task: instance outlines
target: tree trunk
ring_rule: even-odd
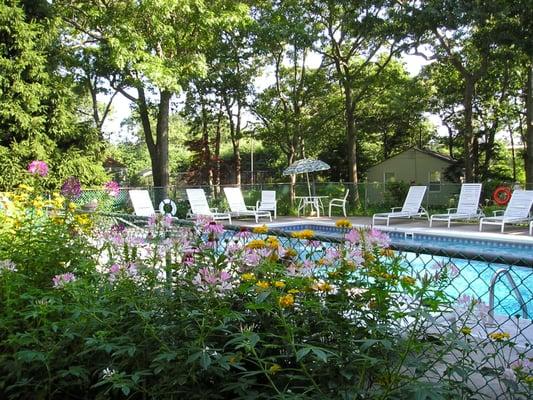
[[[210,149],[209,134],[209,128],[208,113],[204,103],[202,103],[202,148],[204,168],[205,168],[204,172],[205,174],[204,179],[208,184],[212,192],[213,190],[213,174],[212,161]]]
[[[513,181],[515,182],[517,181],[516,170],[516,156],[513,131],[511,125],[509,124],[506,126],[508,127],[510,140],[512,157],[511,161],[512,161]]]
[[[349,83],[345,85],[344,84],[346,128],[346,134],[347,148],[348,162],[349,180],[353,185],[353,193],[351,197],[355,204],[358,204],[359,200],[358,192],[357,159],[357,142],[355,124],[355,119],[351,89]]]
[[[220,155],[221,133],[222,111],[220,111],[217,118],[215,138],[215,165],[214,174],[215,186],[216,194],[218,195],[220,191],[220,187],[221,181],[220,176],[221,168]]]
[[[533,189],[533,65],[528,65],[528,76],[526,90],[526,145],[525,162],[526,184],[526,189]]]
[[[464,116],[465,120],[464,131],[464,154],[463,152],[465,171],[465,182],[474,182],[476,172],[474,169],[473,155],[474,139],[472,122],[473,114],[473,100],[475,81],[470,77],[465,75],[464,108]]]
[[[153,172],[154,186],[162,188],[161,195],[166,198],[169,182],[169,138],[168,134],[169,128],[170,101],[172,94],[170,91],[163,90],[160,94],[160,101],[157,118],[156,135],[157,139],[156,144],[158,159],[156,165],[156,173]]]
[[[157,118],[156,135],[156,139],[154,140],[146,98],[143,88],[138,88],[138,92],[139,96],[137,100],[141,122],[151,162],[153,183],[155,187],[161,187],[162,191],[158,197],[166,197],[169,179],[168,172],[168,131],[170,104],[171,93],[167,91],[161,92],[159,108]]]

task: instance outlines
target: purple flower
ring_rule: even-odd
[[[72,199],[77,199],[81,194],[81,185],[78,179],[72,176],[71,176],[64,182],[61,188],[61,194],[66,197]]]
[[[117,197],[119,195],[120,191],[120,187],[118,183],[114,181],[109,181],[104,185],[104,189],[109,195],[113,197]]]
[[[48,166],[46,162],[37,160],[35,160],[28,164],[27,170],[32,174],[37,175],[35,174],[42,176],[40,177],[44,177],[48,175]]]
[[[258,265],[261,261],[261,256],[254,250],[246,250],[244,257],[244,263],[249,266],[253,267]]]
[[[360,237],[359,232],[355,229],[351,229],[345,236],[345,238],[349,243],[353,245],[358,243],[360,241]]]
[[[375,245],[380,247],[387,248],[389,247],[391,242],[389,236],[385,233],[376,229],[371,229],[369,233],[367,235],[367,240],[370,245]]]
[[[457,304],[461,305],[468,306],[472,303],[473,299],[472,297],[466,294],[464,294],[457,298]]]
[[[54,288],[60,288],[64,287],[67,283],[74,281],[76,278],[74,274],[72,273],[67,273],[63,274],[57,275],[52,279]]]
[[[209,234],[220,234],[224,232],[224,228],[223,225],[219,224],[214,221],[211,221],[206,224],[203,227],[204,232],[208,233]]]

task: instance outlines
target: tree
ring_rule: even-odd
[[[61,67],[58,48],[60,29],[59,21],[53,18],[47,1],[27,2],[12,1],[0,4],[0,162],[3,168],[0,178],[0,190],[8,190],[27,179],[26,166],[32,159],[38,159],[48,162],[52,173],[47,183],[50,187],[58,187],[67,176],[75,175],[85,184],[96,184],[106,179],[101,162],[101,152],[102,148],[95,131],[81,121],[78,115],[74,112],[76,99],[73,82],[60,71]]]
[[[154,185],[166,188],[169,183],[169,142],[168,129],[172,98],[191,77],[204,75],[206,68],[204,51],[215,37],[213,33],[221,26],[230,27],[247,16],[248,8],[238,1],[222,0],[206,2],[198,0],[177,1],[169,0],[149,0],[145,1],[121,0],[88,2],[77,0],[56,0],[55,4],[60,14],[72,27],[71,36],[76,38],[79,46],[98,46],[100,61],[105,64],[110,85],[135,104],[143,130],[152,165]]]
[[[388,63],[400,49],[392,38],[392,32],[389,28],[392,20],[388,17],[391,10],[391,2],[387,1],[349,0],[336,1],[326,0],[309,2],[309,8],[317,24],[320,28],[319,47],[315,49],[324,56],[326,62],[333,65],[334,76],[342,90],[344,98],[344,110],[347,154],[348,158],[349,181],[356,186],[358,182],[358,136],[355,113],[357,105],[371,90],[378,77]],[[376,57],[384,50],[387,56],[379,58],[381,62],[376,63]],[[353,199],[358,203],[358,190],[353,190]],[[366,68],[371,63],[375,63],[375,68]]]

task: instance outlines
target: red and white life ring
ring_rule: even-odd
[[[493,201],[498,205],[503,206],[507,204],[510,200],[512,195],[512,192],[510,188],[506,186],[498,186],[494,191],[492,197]]]

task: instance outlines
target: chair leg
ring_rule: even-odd
[[[329,206],[329,210],[328,214],[331,219],[331,217],[332,206],[330,203]]]

